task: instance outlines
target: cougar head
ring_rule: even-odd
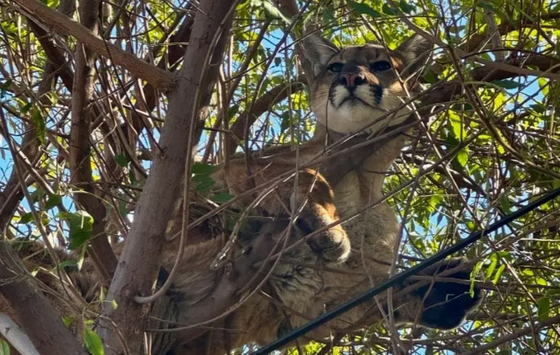
[[[402,123],[408,116],[411,109],[407,107],[397,111],[408,95],[419,91],[421,87],[416,80],[426,63],[432,45],[420,35],[413,35],[395,50],[386,50],[382,45],[370,44],[339,49],[332,43],[316,34],[312,34],[303,41],[304,52],[313,69],[313,76],[311,106],[319,123],[334,131],[345,134],[361,132],[376,133],[382,129]]]

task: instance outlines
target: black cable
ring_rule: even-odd
[[[341,315],[357,306],[371,299],[378,294],[416,274],[456,252],[479,240],[484,235],[493,232],[520,217],[530,212],[538,207],[560,195],[560,188],[552,191],[521,209],[506,216],[489,226],[486,230],[475,232],[452,246],[434,255],[420,263],[390,278],[383,283],[373,287],[363,294],[320,316],[300,328],[296,329],[253,353],[253,355],[264,355],[283,346],[314,329],[331,320]]]

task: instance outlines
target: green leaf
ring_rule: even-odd
[[[125,155],[119,154],[120,155],[115,155],[113,158],[116,163],[120,166],[123,167],[127,167],[129,163],[129,161],[127,157]]]
[[[476,276],[480,271],[481,270],[483,265],[483,261],[479,261],[474,267],[470,275],[470,286],[469,293],[472,298],[474,298],[474,289],[476,280]]]
[[[50,195],[48,200],[45,205],[45,209],[48,210],[49,210],[55,207],[61,203],[62,201],[62,196],[61,196],[57,194],[52,194],[54,195]]]
[[[31,108],[32,108],[33,104],[33,102],[32,104],[31,102],[26,104],[20,109],[22,110],[20,110],[22,114],[28,113]]]
[[[348,1],[348,3],[356,13],[361,14],[369,15],[375,18],[377,18],[381,17],[381,14],[377,11],[372,8],[368,5],[363,3],[359,3],[354,1]]]
[[[79,210],[74,213],[72,212],[60,212],[59,216],[67,221],[69,225],[69,249],[74,250],[82,246],[91,238],[93,229],[93,225],[94,221],[92,216],[85,211]]]
[[[546,109],[545,108],[542,104],[534,104],[529,106],[537,113],[541,113],[542,114],[544,113]]]
[[[505,270],[506,266],[505,264],[502,264],[498,269],[495,274],[492,282],[495,286],[497,284],[504,270]]]
[[[425,74],[424,78],[428,83],[432,84],[436,83],[437,79],[436,75],[431,71],[429,71]]]
[[[85,334],[84,339],[87,350],[93,355],[105,355],[102,342],[100,338],[95,331],[92,330],[86,327],[85,330]]]
[[[401,0],[399,3],[399,6],[402,11],[408,14],[409,14],[415,10],[416,9],[415,6],[411,5],[407,2],[405,0]]]
[[[30,212],[29,212],[22,215],[21,215],[20,219],[18,223],[21,224],[26,224],[31,222],[32,220],[33,222],[33,214]]]
[[[59,269],[64,269],[67,267],[77,267],[77,262],[74,260],[66,260],[57,264],[56,268]]]
[[[496,253],[493,253],[491,256],[491,263],[487,270],[486,271],[485,275],[485,279],[489,279],[492,275],[497,265],[498,261],[498,257]]]
[[[478,1],[480,2],[476,3],[476,6],[486,9],[486,10],[494,12],[495,10],[494,6],[492,3],[485,1]]]
[[[387,14],[388,15],[397,15],[398,13],[398,11],[389,5],[390,4],[385,3],[382,8],[383,13]]]
[[[468,148],[464,148],[459,151],[456,158],[461,167],[464,167],[466,164],[469,158]]]
[[[41,188],[37,188],[36,190],[31,193],[31,195],[30,195],[33,202],[37,202],[41,200],[46,194],[46,192],[45,190]]]
[[[538,317],[540,321],[543,321],[549,318],[550,308],[550,299],[546,297],[543,297],[537,300]]]
[[[215,166],[209,164],[195,163],[194,163],[191,168],[191,172],[192,174],[201,175],[208,175],[212,173],[215,169]]]
[[[288,24],[291,23],[291,20],[283,14],[279,8],[273,2],[269,0],[252,0],[251,3],[253,6],[263,8],[268,19],[273,19],[277,18],[281,19]]]
[[[215,182],[210,176],[206,175],[195,175],[192,177],[192,181],[196,183],[196,185],[195,189],[200,193],[208,192],[212,187],[215,183]]]
[[[9,79],[0,85],[0,98],[3,98],[8,90],[13,80]]]
[[[234,196],[230,194],[226,193],[221,193],[219,194],[213,195],[210,199],[215,202],[220,204],[225,203],[229,201],[234,198]]]
[[[287,24],[291,23],[290,19],[284,15],[276,5],[272,2],[268,0],[264,0],[262,5],[266,14],[269,18],[278,18],[283,20]]]
[[[232,118],[238,113],[239,109],[239,105],[232,105],[228,110],[228,117],[231,118]],[[280,59],[279,58],[275,58],[275,63],[276,61],[276,59]]]
[[[71,324],[75,319],[74,317],[70,316],[63,316],[62,319],[64,325],[68,328],[69,328]]]
[[[511,213],[511,204],[508,197],[505,195],[501,195],[499,199],[500,207],[507,213]]]
[[[492,83],[497,85],[506,89],[517,89],[524,86],[521,84],[515,81],[511,80],[496,80],[492,81]]]
[[[452,130],[455,137],[458,141],[462,141],[464,138],[464,131],[461,119],[458,115],[450,111],[449,113],[451,126],[452,126]]]
[[[0,340],[0,355],[10,355],[10,349],[9,345],[5,340],[1,339]]]
[[[36,130],[36,136],[40,142],[41,144],[45,144],[46,140],[46,125],[45,120],[40,110],[40,109],[35,106],[33,109],[32,116],[32,120],[34,127]]]
[[[335,17],[333,13],[327,8],[324,8],[323,13],[323,18],[326,23],[330,22],[335,21]]]

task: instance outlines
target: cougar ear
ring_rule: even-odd
[[[314,76],[316,76],[320,74],[328,62],[334,55],[340,51],[332,42],[322,37],[316,32],[314,32],[304,37],[302,46],[305,59],[310,62],[312,67]]]
[[[400,53],[404,60],[404,73],[406,77],[416,74],[424,68],[428,61],[430,53],[433,47],[432,43],[419,34],[414,34],[399,46],[395,51]]]

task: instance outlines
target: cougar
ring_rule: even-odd
[[[321,165],[313,160],[323,151],[351,134],[373,135],[390,131],[407,119],[412,109],[402,103],[422,89],[417,75],[426,64],[431,46],[421,35],[414,35],[393,51],[375,43],[341,49],[317,34],[312,34],[303,40],[304,57],[311,65],[311,107],[317,120],[316,137],[300,146],[297,153],[283,148],[264,151],[258,158],[235,158],[212,174],[216,187],[239,197],[237,207],[253,206],[261,219],[249,219],[248,226],[240,231],[236,247],[248,254],[258,239],[271,238],[284,250],[259,292],[247,293],[244,302],[230,314],[194,335],[182,331],[155,334],[153,354],[165,355],[200,354],[223,354],[246,345],[264,345],[386,280],[389,274],[399,236],[399,224],[394,213],[386,203],[374,203],[383,199],[382,186],[387,172],[405,144],[406,136],[399,133],[373,149],[362,147],[349,159],[351,165],[334,179],[321,173]],[[343,333],[378,322],[392,309],[390,316],[397,324],[412,323],[431,328],[452,329],[459,326],[469,312],[478,306],[483,293],[476,287],[471,293],[469,284],[437,281],[406,294],[394,294],[393,307],[379,306],[373,300],[355,308],[308,334],[301,342],[324,339],[336,332]],[[168,319],[164,329],[188,323],[190,314],[212,294],[224,272],[212,267],[226,244],[221,237],[187,246],[178,266],[180,271],[164,303],[154,307],[155,316]],[[432,275],[445,269],[456,269],[450,277],[469,280],[471,270],[462,268],[463,258],[455,258],[439,264],[425,274]],[[173,267],[177,250],[174,242],[163,254],[161,278]],[[93,283],[80,279],[80,288],[90,296]],[[301,165],[310,165],[303,169],[296,169],[296,160]],[[409,283],[396,286],[397,291]],[[279,184],[269,183],[278,178]]]
[[[300,171],[297,189],[293,189],[294,180],[284,180],[273,197],[261,206],[270,215],[279,216],[290,213],[290,206],[301,211],[287,245],[303,238],[308,242],[287,250],[270,275],[260,294],[254,294],[221,323],[215,325],[219,330],[208,331],[197,339],[182,338],[179,333],[167,354],[221,354],[248,344],[265,345],[285,332],[300,326],[388,278],[399,233],[399,225],[393,211],[384,202],[367,209],[373,202],[383,200],[382,185],[387,172],[405,144],[406,135],[397,135],[369,152],[356,152],[352,168],[330,182],[321,175],[319,166]],[[311,106],[318,124],[314,138],[301,146],[298,153],[276,149],[270,151],[271,156],[252,159],[241,158],[230,162],[229,172],[221,167],[213,176],[237,196],[288,171],[294,171],[296,156],[300,164],[307,164],[321,151],[350,134],[376,134],[399,125],[407,119],[412,109],[402,103],[423,88],[417,81],[417,74],[426,64],[431,45],[421,35],[414,35],[394,50],[372,44],[341,49],[317,34],[312,34],[303,41],[305,58],[311,63]],[[467,314],[479,304],[482,292],[477,288],[470,294],[469,285],[447,282],[436,282],[429,287],[424,286],[405,296],[395,297],[392,317],[399,323],[414,323],[431,328],[452,329],[460,325]],[[187,323],[189,310],[209,293],[216,276],[208,270],[209,259],[202,261],[202,257],[214,257],[222,245],[214,239],[189,248],[183,261],[184,273],[175,283],[177,324]],[[379,321],[388,309],[379,309],[373,301],[356,308],[310,333],[306,339],[323,339],[335,332],[342,332]],[[266,222],[264,227],[240,241],[243,246],[267,234],[277,235],[286,223]],[[457,257],[440,264],[428,273],[458,267],[452,278],[469,279],[471,270],[460,270],[464,260]],[[325,230],[308,239],[304,237],[318,228]],[[348,220],[340,225],[330,226],[340,218]],[[304,202],[303,207],[293,201]]]

